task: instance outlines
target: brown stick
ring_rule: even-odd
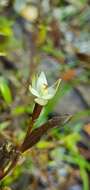
[[[29,149],[37,143],[40,139],[49,129],[57,127],[59,124],[61,125],[65,123],[66,122],[67,122],[73,117],[71,116],[72,117],[68,116],[70,117],[65,116],[67,117],[63,117],[57,116],[59,117],[55,117],[51,119],[46,123],[41,126],[41,127],[34,130],[33,130],[27,138],[28,139],[24,142],[26,143],[21,144],[24,146],[21,146],[21,150],[22,153]],[[16,165],[18,161],[19,157],[20,154],[17,154],[16,155],[12,161],[11,165],[9,167],[6,171],[7,172],[3,173],[0,177],[0,181],[1,180],[6,176],[7,176],[7,175]],[[37,117],[39,113],[40,115],[40,108],[38,114],[35,114],[34,116],[34,120],[36,117],[36,115]],[[37,110],[39,109],[34,108]],[[18,152],[19,153],[20,153],[20,151]]]
[[[21,151],[24,152],[26,151],[36,144],[40,139],[49,129],[57,127],[60,123],[61,125],[64,124],[65,120],[66,122],[66,117],[62,118],[63,117],[55,117],[53,118],[48,121],[46,122],[48,123],[43,124],[41,127],[34,130],[33,130],[27,138],[27,141],[23,144],[22,149]]]
[[[32,118],[29,125],[26,135],[22,144],[20,148],[21,153],[23,149],[23,148],[25,145],[27,141],[27,139],[30,135],[31,131],[32,131],[35,120],[38,118],[42,109],[42,106],[41,106],[37,104],[35,104],[34,110],[32,116]]]

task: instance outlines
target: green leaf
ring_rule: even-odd
[[[12,36],[12,28],[11,27],[13,23],[4,17],[0,16],[0,35],[7,36],[7,37]]]
[[[10,89],[8,84],[6,80],[2,77],[0,77],[0,91],[3,98],[7,104],[10,104],[12,101],[12,97]]]
[[[26,109],[26,107],[22,105],[23,106],[18,106],[12,110],[12,115],[17,116],[22,114],[25,113]]]
[[[4,52],[0,52],[0,56],[6,56],[6,53]]]
[[[87,171],[82,167],[80,167],[80,172],[83,183],[83,190],[89,190],[89,181]]]
[[[58,58],[61,57],[64,59],[64,55],[63,52],[57,49],[55,49],[55,46],[54,48],[52,42],[47,43],[49,44],[43,46],[41,49],[43,51],[46,53],[47,53]]]
[[[55,96],[53,96],[55,97],[51,99],[45,107],[40,115],[40,116],[36,122],[35,127],[38,127],[39,126],[47,120],[47,117],[49,113],[53,111],[53,110],[57,104],[62,98],[66,93],[72,89],[72,86],[69,84],[65,83],[61,83],[61,84]]]
[[[37,148],[41,149],[45,149],[51,147],[52,147],[53,143],[48,141],[42,140],[39,142],[38,142],[36,146],[37,146]]]
[[[0,123],[0,133],[2,131],[9,126],[10,122],[9,121],[5,121],[5,122]]]

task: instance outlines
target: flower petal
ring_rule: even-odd
[[[33,88],[32,87],[30,84],[29,89],[30,91],[34,96],[39,97],[40,97],[40,96],[37,90]]]
[[[33,75],[32,78],[32,86],[35,90],[37,88],[37,84],[38,76],[37,74],[35,75]]]
[[[38,78],[37,83],[37,88],[39,91],[44,84],[47,85],[47,80],[45,75],[44,72],[41,72]]]
[[[48,100],[45,100],[41,98],[35,98],[35,102],[38,103],[38,104],[43,106],[47,104],[48,102]]]
[[[54,92],[53,90],[51,94],[48,93],[47,95],[41,97],[44,98],[42,99],[48,100],[52,99],[55,94],[55,90]]]
[[[60,84],[60,83],[62,79],[58,79],[52,86],[48,88],[48,94],[51,94],[52,96],[53,97],[56,93]]]

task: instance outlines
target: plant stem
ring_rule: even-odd
[[[84,169],[86,168],[80,167],[80,173],[83,183],[83,190],[89,190],[88,176],[87,171]]]
[[[30,122],[29,127],[28,127],[26,135],[22,144],[20,148],[21,153],[22,152],[24,147],[25,147],[25,145],[27,141],[27,139],[30,135],[35,121],[39,116],[41,112],[42,108],[42,106],[40,106],[40,105],[36,103],[33,111],[32,118]]]

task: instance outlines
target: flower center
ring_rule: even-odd
[[[44,84],[42,85],[40,90],[42,95],[44,95],[48,93],[48,85],[46,84]]]

